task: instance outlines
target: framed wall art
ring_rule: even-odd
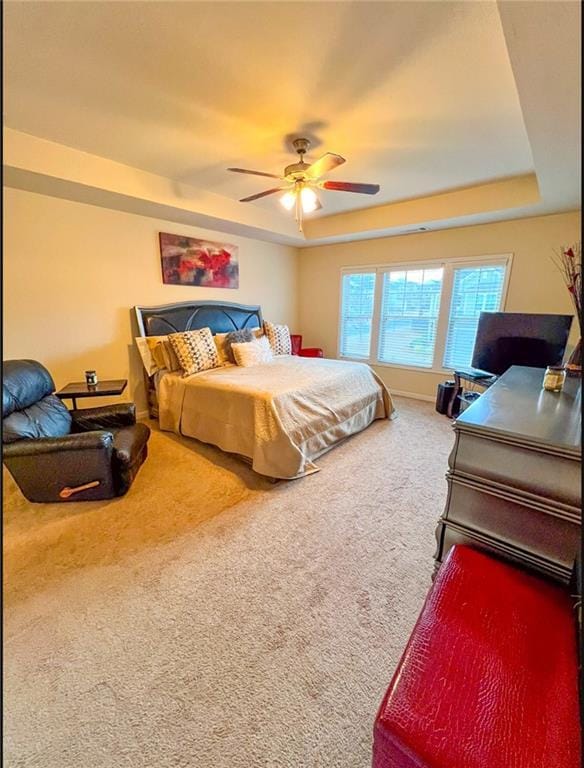
[[[238,247],[234,245],[203,240],[185,236],[163,233],[159,234],[163,281],[166,284],[184,285],[202,287],[235,289],[239,287],[239,274]]]

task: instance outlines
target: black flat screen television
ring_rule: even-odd
[[[562,363],[572,321],[572,315],[535,314],[498,312],[482,312],[479,317],[478,327],[471,366],[500,376],[512,365],[518,365],[544,368],[550,365],[558,365]]]

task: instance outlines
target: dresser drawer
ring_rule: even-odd
[[[459,544],[472,546],[516,565],[520,565],[563,584],[569,584],[572,577],[572,563],[569,568],[563,563],[543,558],[540,554],[532,553],[494,539],[484,534],[464,528],[441,520],[437,529],[438,547],[434,574],[438,570],[440,563],[444,560],[452,546]]]
[[[547,511],[528,505],[528,501],[517,496],[501,497],[496,489],[470,485],[452,475],[449,479],[449,502],[445,516],[446,520],[498,540],[513,547],[542,557],[571,569],[579,546],[581,526],[574,514],[551,505]]]
[[[456,444],[450,458],[450,464],[455,472],[460,472],[485,478],[512,488],[523,490],[579,508],[581,504],[581,462],[569,457],[537,450],[532,448],[488,438],[484,436],[458,431]]]

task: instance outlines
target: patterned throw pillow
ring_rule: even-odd
[[[265,321],[264,324],[264,329],[274,355],[290,355],[292,350],[290,334],[288,326],[275,324]]]
[[[242,343],[233,343],[231,348],[237,365],[243,367],[248,367],[259,364],[269,362],[273,359],[272,350],[266,335],[259,338],[255,338],[251,341]]]
[[[203,329],[170,334],[168,338],[175,352],[183,372],[183,376],[188,376],[203,371],[218,367],[219,364],[217,350],[209,327]]]

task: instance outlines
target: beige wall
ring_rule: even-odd
[[[130,378],[129,387],[124,399],[134,399],[140,412],[146,409],[141,364],[134,345],[130,310],[136,304],[152,305],[192,299],[219,299],[261,305],[265,317],[297,329],[297,251],[292,248],[196,228],[12,189],[4,188],[4,359],[19,358],[39,359],[50,369],[58,388],[68,382],[82,380],[85,369],[95,368],[100,378]],[[190,235],[239,245],[240,288],[236,290],[195,288],[162,284],[158,238],[159,231]],[[86,405],[101,405],[109,400],[89,400]]]
[[[337,352],[340,271],[342,267],[509,253],[514,254],[505,310],[515,312],[573,313],[567,290],[550,258],[554,248],[580,240],[580,212],[570,213],[395,237],[308,248],[300,250],[299,265],[299,308],[300,328],[306,346],[323,346],[326,356],[335,357]],[[393,390],[434,397],[437,384],[447,378],[442,374],[380,366],[375,369]],[[578,335],[577,324],[574,320],[570,341],[573,345]]]
[[[301,249],[300,250],[8,188],[4,189],[4,359],[28,357],[41,360],[50,369],[58,386],[83,378],[83,370],[94,367],[101,378],[127,377],[131,380],[125,399],[134,399],[142,412],[145,408],[141,365],[134,345],[130,311],[135,304],[151,305],[198,298],[260,303],[267,318],[286,323],[303,334],[305,346],[324,346],[326,356],[336,356],[340,267],[505,253],[514,254],[506,305],[507,311],[572,312],[568,294],[550,258],[553,248],[580,238],[580,213],[570,213],[403,236]],[[159,231],[182,233],[238,244],[240,263],[240,286],[239,290],[192,288],[162,285],[157,235]],[[380,366],[375,368],[392,389],[431,397],[446,375]],[[574,323],[571,340],[574,344],[578,332]],[[88,406],[106,401],[87,401]]]

